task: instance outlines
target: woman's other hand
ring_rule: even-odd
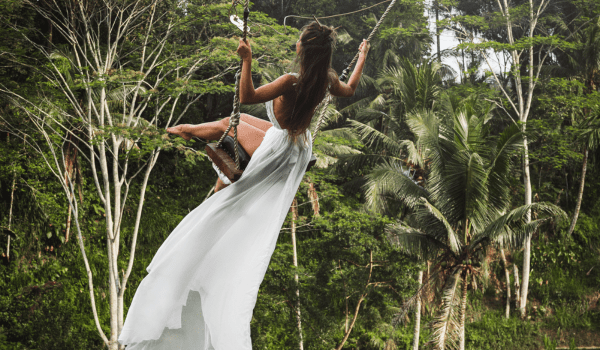
[[[370,48],[370,43],[365,39],[363,39],[363,41],[360,46],[359,49],[360,53],[359,54],[359,58],[366,58],[369,50]]]
[[[252,53],[251,48],[249,43],[244,41],[245,40],[241,39],[239,45],[237,49],[237,52],[241,59],[246,60],[251,60],[252,56]]]

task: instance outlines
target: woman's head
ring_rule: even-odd
[[[335,47],[336,34],[333,28],[321,25],[316,21],[309,24],[303,28],[299,39],[296,45],[297,49],[297,56],[296,63],[298,67],[299,76],[296,88],[296,102],[291,116],[287,123],[290,136],[294,139],[299,135],[303,134],[310,124],[314,108],[319,104],[324,97],[328,86],[333,78],[337,79],[337,76],[331,68],[332,54]]]

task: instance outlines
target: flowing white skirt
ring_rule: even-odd
[[[312,141],[307,130],[307,145],[290,143],[286,132],[276,125],[269,129],[240,180],[215,194],[187,215],[160,247],[147,269],[148,273],[137,289],[118,340],[130,350],[192,350],[242,350],[251,349],[250,324],[260,284],[264,277],[281,228],[310,159]]]

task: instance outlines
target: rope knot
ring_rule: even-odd
[[[239,125],[240,121],[240,114],[238,113],[232,113],[231,117],[230,115],[229,125],[233,127],[237,127]]]

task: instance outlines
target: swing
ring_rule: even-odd
[[[242,68],[243,62],[240,58],[240,65],[236,74],[236,85],[233,106],[233,110],[230,117],[229,124],[227,128],[217,143],[209,143],[205,148],[208,157],[219,170],[233,183],[238,181],[251,158],[248,154],[239,144],[237,137],[237,127],[240,121],[239,78]],[[317,108],[320,112],[313,135],[313,144],[317,134],[325,119],[325,112],[332,99],[331,93],[327,92],[326,96]],[[235,15],[230,16],[231,22],[243,31],[243,40],[246,41],[248,30],[247,20],[249,16],[248,1],[245,1],[244,10],[243,22]],[[396,1],[392,0],[390,4],[379,20],[366,40],[370,42],[374,34],[378,29],[381,24]],[[348,77],[349,72],[351,68],[357,60],[360,52],[357,52],[350,64],[344,69],[340,77],[340,81],[345,81]],[[317,158],[313,152],[306,171],[309,171],[316,162]],[[233,127],[234,133],[234,137],[227,135]]]

